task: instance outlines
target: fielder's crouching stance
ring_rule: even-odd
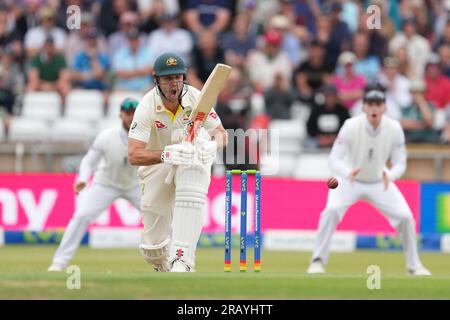
[[[127,137],[138,101],[128,98],[121,103],[120,110],[121,126],[106,129],[100,132],[82,161],[78,178],[74,185],[74,191],[77,195],[85,188],[93,172],[95,171],[93,182],[80,196],[79,206],[68,225],[48,271],[61,271],[65,270],[76,251],[89,225],[97,218],[118,198],[126,198],[134,207],[139,208],[140,198],[140,191],[135,167],[130,166],[127,159],[128,152]]]
[[[408,271],[413,275],[432,275],[423,265],[419,258],[414,219],[411,211],[405,199],[397,187],[392,181],[400,177],[406,169],[406,154],[404,133],[399,123],[383,115],[386,109],[385,104],[385,94],[381,91],[373,90],[367,92],[364,97],[364,114],[348,119],[341,129],[331,151],[329,159],[331,169],[337,176],[340,185],[335,189],[329,190],[326,207],[321,214],[318,233],[313,252],[311,263],[308,269],[307,273],[324,273],[329,254],[330,241],[336,226],[342,218],[348,207],[360,199],[365,199],[386,215],[391,225],[397,229],[403,244],[406,257]],[[392,166],[389,170],[385,165],[390,157]]]
[[[210,170],[218,149],[226,145],[226,133],[216,113],[212,110],[203,125],[202,133],[197,136],[194,143],[180,143],[180,136],[188,120],[200,92],[186,83],[186,71],[184,63],[176,54],[167,53],[158,57],[154,64],[154,75],[156,86],[142,98],[136,111],[129,134],[129,160],[132,165],[139,165],[138,173],[141,183],[141,212],[144,228],[142,234],[142,242],[139,248],[146,261],[152,265],[156,271],[194,272],[196,247],[203,227],[205,203],[210,180]],[[175,165],[174,179],[168,183],[164,181]],[[214,136],[215,140],[209,138]]]

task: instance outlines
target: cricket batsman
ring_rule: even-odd
[[[407,269],[410,274],[420,276],[427,276],[432,274],[421,263],[418,252],[415,225],[412,213],[405,199],[393,181],[402,176],[406,168],[406,162],[405,137],[400,123],[384,115],[386,109],[385,102],[386,98],[384,92],[377,90],[371,90],[366,93],[363,99],[363,114],[347,120],[341,129],[331,151],[329,158],[329,164],[339,183],[338,188],[329,190],[326,206],[320,217],[318,233],[313,252],[310,266],[306,272],[311,273],[325,273],[325,266],[328,260],[330,243],[333,232],[349,206],[361,199],[365,199],[382,212],[387,218],[392,226],[396,228],[401,238],[406,256]],[[389,158],[392,165],[389,169],[386,165]]]
[[[86,188],[86,192],[80,193],[80,200],[78,208],[68,225],[48,271],[64,271],[73,257],[89,225],[107,209],[116,199],[121,198],[127,199],[135,208],[139,209],[140,199],[140,190],[135,167],[130,166],[128,162],[128,134],[135,111],[139,101],[129,98],[121,102],[120,111],[121,126],[114,127],[103,130],[97,136],[89,150],[81,162],[78,179],[73,186],[74,191],[77,195]],[[92,185],[85,188],[94,170],[95,172]]]
[[[195,265],[195,250],[203,227],[206,198],[210,181],[211,166],[216,156],[218,148],[223,148],[227,142],[227,135],[216,112],[212,109],[193,143],[180,143],[180,138],[201,91],[187,84],[185,63],[178,55],[171,53],[164,53],[154,61],[154,71],[155,87],[142,98],[136,111],[129,134],[128,152],[130,164],[139,166],[138,173],[141,184],[141,212],[143,224],[142,241],[139,248],[146,261],[153,266],[156,271],[167,272],[193,272]],[[167,183],[166,178],[171,170],[175,170],[174,179]]]

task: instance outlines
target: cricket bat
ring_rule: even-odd
[[[201,91],[200,95],[192,111],[188,122],[184,131],[184,142],[192,143],[194,141],[196,134],[206,119],[216,102],[218,96],[224,87],[227,79],[232,69],[230,66],[219,63],[215,67],[209,76]],[[175,170],[173,165],[164,183],[169,184],[172,180]]]

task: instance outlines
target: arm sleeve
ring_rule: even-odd
[[[100,160],[103,153],[102,143],[103,139],[101,134],[97,136],[97,137],[88,152],[83,158],[80,165],[79,175],[78,180],[80,181],[87,182],[93,173],[97,165]]]
[[[402,129],[399,125],[396,131],[396,136],[397,138],[390,155],[392,166],[389,170],[386,166],[384,170],[391,181],[395,180],[401,177],[404,173],[406,169],[407,152],[405,146],[405,138],[404,133]]]
[[[329,166],[333,173],[343,177],[348,177],[352,170],[345,164],[343,160],[347,153],[350,152],[350,143],[351,133],[348,127],[347,121],[343,126],[339,132],[338,136],[332,147],[329,158]]]
[[[151,120],[151,116],[148,105],[144,103],[144,100],[141,100],[136,110],[134,115],[132,124],[129,131],[128,137],[134,139],[147,143],[148,143],[150,139],[151,125],[152,121]]]

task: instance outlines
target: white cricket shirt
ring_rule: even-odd
[[[181,106],[178,107],[178,111],[174,114],[164,107],[162,100],[155,87],[144,96],[140,102],[135,112],[132,125],[130,129],[128,137],[134,139],[147,143],[146,149],[152,151],[163,150],[165,146],[170,144],[179,143],[179,139],[200,94],[200,90],[188,85],[188,91],[182,98]],[[207,130],[211,130],[222,124],[214,109],[212,109],[202,126]],[[141,178],[146,177],[151,166],[141,166],[138,170],[138,173]]]
[[[81,162],[79,176],[79,181],[88,181],[95,169],[94,181],[112,187],[123,189],[135,188],[138,183],[136,167],[131,166],[128,162],[128,145],[127,132],[121,127],[114,127],[103,130],[99,133],[88,152]],[[98,168],[95,170],[97,164]]]
[[[362,182],[378,182],[382,180],[382,172],[386,172],[390,180],[394,180],[400,177],[404,172],[406,168],[406,154],[404,133],[399,122],[384,115],[377,129],[374,129],[368,120],[366,114],[362,114],[346,120],[346,121],[341,129],[330,153],[329,162],[332,172],[343,177],[348,177],[351,172],[356,169],[361,168],[361,170],[354,180]],[[389,158],[391,161],[392,166],[389,170],[386,165]]]

